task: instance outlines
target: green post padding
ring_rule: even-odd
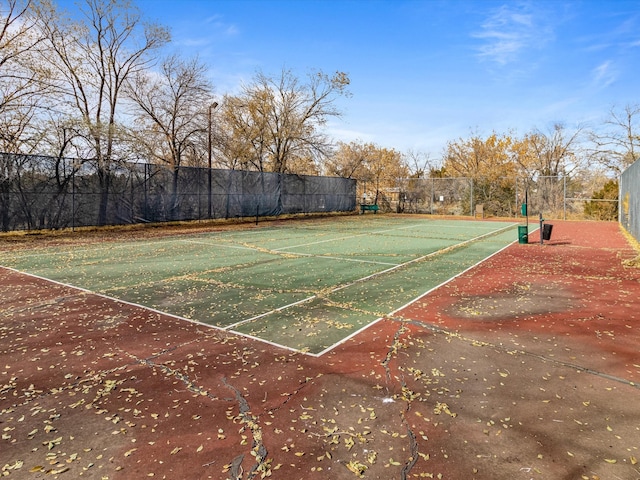
[[[518,226],[518,238],[519,244],[527,244],[528,242],[528,227],[525,225],[522,225]]]

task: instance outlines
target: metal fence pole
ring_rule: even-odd
[[[213,105],[210,105],[208,111],[208,143],[207,141],[208,159],[208,218],[210,219],[212,215],[212,200],[211,196],[212,192],[212,179],[211,175],[212,161],[212,109]]]
[[[75,231],[75,214],[76,216],[75,207],[75,175],[76,171],[75,164],[75,159],[72,164],[72,173],[71,171],[72,179],[72,232]]]
[[[434,192],[434,184],[435,180],[432,176],[431,181],[431,187],[430,206],[430,214],[433,214],[433,210]]]
[[[567,204],[566,185],[566,176],[567,175],[563,176],[563,208],[564,206],[563,213],[563,220],[566,220],[566,208]]]
[[[518,177],[516,176],[514,180],[515,202],[514,201],[515,207],[514,217],[517,218],[518,216],[519,209],[518,208],[519,203],[518,190]]]

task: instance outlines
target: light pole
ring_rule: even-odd
[[[212,111],[219,106],[217,102],[213,102],[208,109],[208,218],[210,219],[212,216]]]

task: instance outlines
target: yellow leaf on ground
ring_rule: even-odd
[[[134,449],[129,450],[126,452],[124,454],[125,457],[129,457],[136,449],[137,451],[137,448],[132,448]]]
[[[354,473],[357,477],[362,478],[364,474],[368,467],[367,466],[356,461],[350,461],[346,466],[350,471]]]

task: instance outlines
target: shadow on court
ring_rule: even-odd
[[[376,323],[320,357],[313,357],[0,268],[0,429],[0,467],[7,478],[174,479],[354,479],[440,478],[445,479],[640,479],[640,412],[639,316],[640,270],[623,267],[622,261],[636,255],[614,223],[555,222],[552,240],[541,247],[532,233],[527,246],[516,243],[395,314]]]

